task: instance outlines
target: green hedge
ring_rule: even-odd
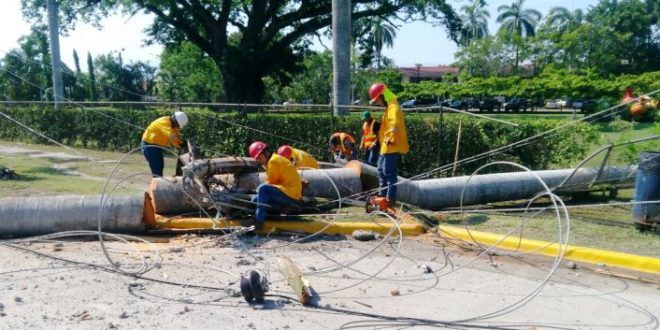
[[[403,89],[399,94],[400,99],[426,99],[431,100],[448,98],[485,97],[504,96],[508,98],[515,97],[544,100],[561,98],[580,99],[597,99],[606,98],[613,104],[620,102],[627,86],[633,87],[637,95],[653,92],[660,89],[660,72],[649,72],[637,75],[624,75],[613,77],[602,77],[587,73],[578,74],[566,71],[549,71],[536,77],[526,78],[515,76],[504,77],[472,78],[456,83],[451,83],[424,81],[420,83],[409,83],[403,84]]]
[[[191,123],[183,130],[184,138],[194,141],[208,157],[224,155],[246,155],[248,145],[255,140],[262,140],[274,146],[290,144],[310,152],[322,160],[328,160],[327,139],[333,130],[345,130],[359,137],[361,123],[356,115],[345,117],[333,117],[328,114],[219,114],[204,110],[187,110]],[[439,117],[435,115],[411,115],[406,118],[411,148],[411,152],[401,159],[401,174],[408,176],[424,172],[453,161],[459,120],[463,123],[459,159],[482,153],[543,132],[563,123],[540,119],[522,120],[517,128],[491,121],[470,119],[464,116],[444,115],[442,133],[439,137]],[[3,112],[33,128],[37,131],[64,144],[124,151],[139,146],[142,131],[119,121],[124,121],[140,127],[146,127],[154,118],[170,114],[172,110],[98,109],[67,109],[56,111],[49,107],[34,107],[30,108],[1,108]],[[479,166],[494,160],[513,160],[535,169],[542,169],[551,166],[567,166],[584,156],[591,143],[597,139],[596,129],[587,124],[581,123],[524,146],[506,151],[460,168],[460,173],[469,173]],[[0,139],[44,143],[44,139],[0,116]]]

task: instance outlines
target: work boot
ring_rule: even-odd
[[[264,222],[260,221],[256,221],[256,219],[255,219],[251,217],[240,220],[240,222],[241,226],[245,227],[254,226],[255,228],[255,232],[258,232],[262,230],[264,225]]]
[[[387,207],[384,211],[389,214],[395,216],[397,215],[396,205],[396,201],[394,200],[386,200],[386,203]]]

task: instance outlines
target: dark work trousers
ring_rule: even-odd
[[[153,177],[162,177],[164,168],[164,160],[163,151],[160,146],[149,144],[143,141],[141,143],[141,149],[143,154],[149,165]]]
[[[379,156],[378,163],[379,185],[380,189],[378,195],[381,196],[385,196],[388,200],[392,201],[396,200],[398,174],[397,163],[399,157],[399,153],[393,153],[389,154],[384,154]]]

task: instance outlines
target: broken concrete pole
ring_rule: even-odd
[[[144,204],[145,198],[143,194],[128,196],[106,196],[101,209],[101,195],[85,195],[15,198],[6,198],[0,199],[0,237],[18,237],[47,234],[64,231],[83,230],[97,230],[99,215],[101,222],[101,229],[105,232],[128,233],[141,232],[145,230],[145,226],[143,222]]]

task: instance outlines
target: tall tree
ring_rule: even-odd
[[[524,37],[534,36],[536,27],[542,16],[540,12],[534,9],[523,9],[523,7],[525,0],[518,0],[509,6],[503,5],[498,8],[499,15],[497,18],[497,22],[502,24],[501,28],[511,33]]]
[[[386,20],[379,17],[374,20],[370,35],[370,43],[373,47],[375,53],[376,59],[376,65],[379,70],[382,64],[382,51],[384,46],[391,48],[393,44],[396,34],[397,27],[392,24]]]
[[[80,65],[79,58],[76,50],[74,48],[73,53],[73,58],[76,71],[76,74],[79,75],[81,74],[81,70]]]
[[[50,54],[47,34],[48,28],[44,25],[36,25],[31,28],[31,33],[18,39],[19,48],[10,50],[0,62],[0,94],[4,98],[11,100],[44,100],[52,98],[52,80],[50,76]]]
[[[638,0],[601,0],[598,5],[594,6],[587,15],[587,21],[599,30],[604,32],[596,39],[590,39],[593,44],[589,55],[595,69],[609,73],[635,73],[660,69],[660,37],[657,24],[657,20],[654,13],[654,5]]]
[[[515,52],[515,70],[518,72],[520,51],[520,38],[534,36],[536,27],[542,16],[541,13],[534,9],[524,9],[523,7],[525,0],[517,0],[509,6],[503,5],[498,8],[499,15],[497,18],[497,22],[502,24],[500,29],[506,31],[511,35],[513,35],[512,41],[514,42]]]
[[[60,10],[64,23],[73,23],[77,18],[87,21],[98,22],[98,18],[116,10],[122,10],[127,13],[142,11],[153,13],[156,17],[150,31],[153,41],[167,43],[188,40],[210,56],[222,74],[227,100],[237,102],[260,102],[264,93],[263,77],[297,71],[302,49],[307,48],[309,38],[330,25],[331,21],[331,1],[325,0],[257,0],[247,1],[225,0],[220,1],[194,0],[141,0],[127,1],[105,0],[59,0]],[[461,23],[452,7],[444,0],[352,0],[352,20],[367,17],[389,17],[407,21],[422,21],[445,26],[452,40],[456,40]],[[24,15],[35,20],[41,20],[44,0],[22,0]],[[238,37],[232,43],[228,35],[230,30],[238,30]]]
[[[489,12],[484,7],[486,2],[482,0],[475,0],[469,5],[465,5],[461,7],[462,14],[461,19],[463,26],[461,33],[461,45],[469,45],[473,40],[480,39],[488,35],[488,20],[490,16]]]
[[[561,34],[578,26],[582,24],[584,19],[584,15],[582,10],[578,9],[572,12],[564,7],[553,7],[549,12],[547,16],[547,24],[555,30]]]
[[[97,57],[94,61],[98,75],[98,80],[100,83],[101,98],[111,101],[139,101],[146,95],[153,82],[153,78],[155,69],[147,64],[140,62],[124,64],[121,53],[116,54],[108,53]]]
[[[88,74],[89,78],[89,99],[92,101],[96,101],[97,99],[96,74],[95,73],[94,63],[90,52],[88,52],[87,57]]]
[[[189,42],[184,42],[178,45],[173,45],[166,47],[161,56],[158,78],[158,96],[162,99],[167,101],[190,102],[216,102],[220,101],[222,94],[222,82],[221,75],[214,62],[197,47],[193,44]]]

